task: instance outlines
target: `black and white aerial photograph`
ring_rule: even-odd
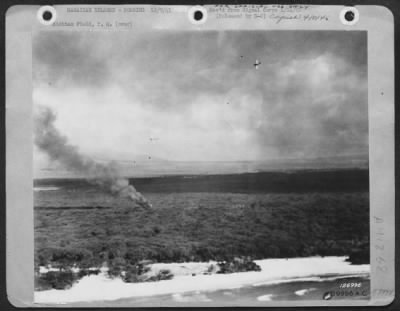
[[[367,31],[291,30],[229,30],[185,31],[154,29],[149,31],[42,31],[32,34],[33,95],[34,294],[35,303],[92,306],[264,306],[275,302],[341,300],[370,300],[370,227],[367,56]],[[352,288],[351,296],[344,294],[343,288]]]

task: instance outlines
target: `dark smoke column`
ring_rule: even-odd
[[[84,173],[87,177],[88,182],[92,183],[113,194],[123,197],[127,197],[139,205],[146,207],[152,207],[142,194],[137,191],[129,182],[127,178],[121,177],[114,162],[107,165],[97,163],[93,160],[80,154],[77,147],[69,144],[67,138],[64,136],[55,128],[54,123],[56,117],[52,110],[47,107],[41,106],[35,107],[34,126],[34,142],[37,147],[48,155],[52,161],[56,161],[68,169],[80,173]]]

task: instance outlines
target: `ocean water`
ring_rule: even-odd
[[[133,283],[125,283],[120,278],[109,279],[105,273],[97,275],[86,276],[68,290],[48,290],[35,293],[35,301],[39,303],[64,303],[71,304],[82,303],[89,306],[108,305],[112,302],[119,306],[135,305],[150,306],[159,304],[166,305],[197,305],[209,304],[226,305],[254,305],[263,304],[274,301],[360,299],[366,300],[370,298],[369,265],[351,265],[345,261],[345,257],[331,257],[292,258],[288,259],[268,259],[256,261],[260,266],[262,270],[258,272],[246,272],[227,274],[214,274],[208,275],[191,273],[206,270],[207,263],[184,263],[154,264],[151,268],[156,270],[167,268],[174,273],[174,279],[155,282]],[[349,284],[353,287],[343,289],[343,284]]]

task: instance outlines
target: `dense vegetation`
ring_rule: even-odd
[[[247,257],[254,259],[269,258],[281,258],[320,255],[350,255],[356,264],[369,262],[369,199],[368,190],[353,192],[360,185],[349,187],[351,191],[311,191],[268,193],[253,190],[249,193],[209,192],[185,192],[177,186],[177,192],[167,193],[159,190],[160,185],[155,186],[155,190],[144,194],[153,206],[152,210],[137,207],[130,201],[105,194],[94,188],[69,185],[57,191],[35,192],[35,268],[49,264],[63,268],[66,273],[73,264],[82,268],[99,267],[106,263],[110,270],[109,275],[121,275],[121,271],[125,271],[125,281],[130,282],[142,281],[143,269],[138,263],[144,260],[163,262],[202,261],[215,260],[221,262],[220,269],[229,272],[248,269],[257,270],[250,260],[241,266],[234,258]],[[154,279],[170,278],[168,271]],[[339,188],[344,186],[330,186],[327,182],[325,189]],[[305,184],[315,184],[305,180]],[[74,278],[66,274],[67,279]],[[326,172],[319,172],[324,177]],[[337,177],[330,180],[337,181]]]

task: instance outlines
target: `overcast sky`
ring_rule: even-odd
[[[117,160],[142,155],[171,160],[263,160],[286,157],[293,158],[328,157],[342,155],[367,154],[368,144],[367,75],[366,32],[291,31],[179,32],[159,31],[151,33],[121,32],[41,32],[35,36],[33,49],[34,103],[51,107],[57,114],[56,126],[82,153]],[[253,65],[257,59],[262,63],[257,70]]]

